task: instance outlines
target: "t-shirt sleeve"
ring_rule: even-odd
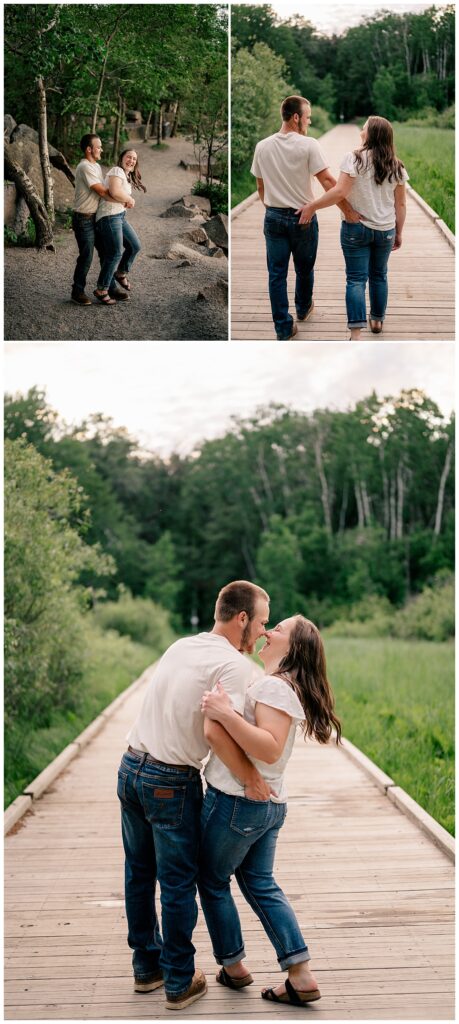
[[[250,687],[249,695],[251,701],[262,703],[287,713],[293,720],[297,724],[303,721],[305,717],[305,712],[297,696],[287,683],[278,677],[266,676]]]
[[[121,178],[125,182],[126,180],[126,176],[122,168],[117,166],[113,166],[107,173],[107,177],[117,177]]]
[[[256,177],[262,178],[261,168],[259,162],[259,146],[257,145],[255,149],[253,160],[251,168],[251,173]]]
[[[314,175],[327,168],[329,164],[319,144],[316,140],[311,138],[309,139],[310,145],[308,156],[309,166],[309,170],[312,175]]]
[[[405,167],[403,167],[402,170],[402,182],[399,183],[402,184],[403,184],[409,181],[409,176],[407,172]]]
[[[233,709],[240,714],[243,714],[245,705],[245,699],[247,687],[253,677],[253,666],[247,659],[243,658],[241,663],[229,662],[224,666],[219,674],[219,681],[232,701]]]
[[[341,163],[340,167],[340,171],[348,174],[352,177],[356,177],[357,173],[355,167],[355,158],[353,152],[348,152],[344,157]]]
[[[101,169],[98,164],[91,164],[89,162],[81,168],[82,178],[89,189],[94,185],[103,183],[103,178]]]

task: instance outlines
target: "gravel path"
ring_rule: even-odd
[[[71,230],[58,229],[55,236],[56,253],[39,253],[34,249],[6,248],[5,253],[5,340],[90,340],[94,339],[163,340],[226,339],[228,335],[227,307],[217,301],[197,301],[198,291],[222,277],[222,261],[209,259],[202,263],[180,268],[164,257],[172,242],[188,230],[188,222],[178,218],[160,219],[159,215],[173,202],[191,190],[196,174],[178,166],[181,160],[194,161],[192,143],[184,138],[168,139],[168,148],[158,151],[136,139],[131,142],[138,152],[142,178],[148,193],[135,192],[136,206],[128,215],[139,236],[143,247],[131,272],[131,301],[106,308],[96,305],[80,308],[70,302],[71,285],[77,253],[75,238]],[[99,263],[96,253],[87,283],[87,292],[91,296],[96,284]]]

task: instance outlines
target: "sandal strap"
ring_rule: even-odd
[[[290,982],[288,978],[285,981],[285,987],[291,1003],[296,1006],[303,1006],[304,1004],[297,992],[294,988]]]
[[[276,1003],[283,1003],[285,1006],[285,1000],[282,999],[275,993],[273,988],[268,988],[262,992],[262,998],[268,1001],[272,1001]]]

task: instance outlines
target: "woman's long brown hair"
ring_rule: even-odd
[[[296,615],[296,620],[291,632],[289,649],[279,665],[277,675],[286,675],[301,703],[305,713],[305,718],[302,728],[306,737],[313,736],[321,743],[327,743],[334,727],[336,731],[336,744],[341,740],[341,724],[334,712],[334,697],[327,675],[325,652],[319,630],[314,624],[301,615]]]
[[[405,165],[397,158],[394,146],[392,125],[387,119],[377,116],[369,116],[367,123],[367,139],[361,148],[354,151],[357,173],[367,166],[368,156],[365,160],[363,153],[371,153],[375,184],[381,185],[387,178],[390,182],[395,178],[400,184],[403,180],[402,170]]]
[[[142,183],[138,160],[137,158],[133,171],[126,173],[127,178],[131,183],[134,189],[141,190],[146,193],[146,188]],[[126,153],[135,151],[131,146],[121,152],[117,166],[122,167],[122,159]]]

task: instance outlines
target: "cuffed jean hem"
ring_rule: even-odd
[[[245,948],[241,946],[241,950],[239,952],[222,957],[215,957],[217,963],[223,966],[230,966],[237,963],[241,960],[246,958]]]
[[[347,326],[349,330],[357,329],[362,328],[366,328],[367,324],[366,319],[365,321],[361,321],[353,322],[348,321]],[[381,318],[372,317],[372,319],[379,319]]]
[[[307,946],[304,951],[293,953],[282,958],[278,958],[279,964],[282,970],[286,970],[289,967],[299,963],[306,962],[311,959]]]
[[[375,321],[384,322],[385,318],[385,314],[381,315],[382,314],[375,314],[371,312],[369,316],[369,319]]]

